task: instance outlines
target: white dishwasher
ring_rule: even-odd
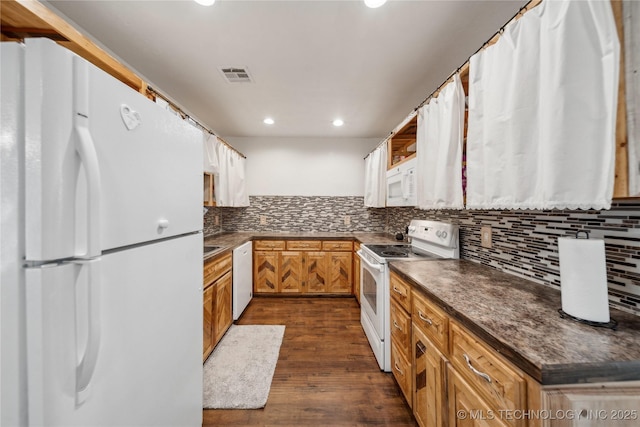
[[[233,321],[238,320],[244,310],[249,303],[252,297],[253,280],[252,279],[252,242],[250,241],[233,250]]]

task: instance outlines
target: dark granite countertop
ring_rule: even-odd
[[[611,317],[618,321],[618,327],[616,331],[581,324],[559,317],[558,310],[561,306],[561,295],[559,290],[539,284],[467,260],[444,260],[440,261],[398,261],[390,263],[391,269],[406,279],[467,328],[521,369],[542,384],[566,384],[640,380],[640,317],[611,308]]]
[[[211,235],[204,236],[204,241],[205,245],[210,245],[221,246],[218,250],[205,254],[204,259],[206,260],[224,253],[233,249],[249,241],[256,240],[331,240],[356,240],[361,243],[372,244],[403,243],[396,240],[393,235],[384,233],[349,232],[225,232]]]

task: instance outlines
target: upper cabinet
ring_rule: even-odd
[[[203,206],[216,206],[215,194],[214,189],[214,174],[206,172],[204,172],[203,177]]]
[[[388,160],[387,169],[391,169],[403,162],[416,157],[416,146],[417,124],[417,116],[415,116],[389,138],[387,142],[388,146]]]

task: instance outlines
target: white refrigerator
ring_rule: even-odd
[[[1,264],[1,426],[201,426],[202,415],[202,226],[201,200],[202,136],[198,130],[66,49],[46,39],[29,39],[24,43],[1,43],[1,129],[0,134]]]

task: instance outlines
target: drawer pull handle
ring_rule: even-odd
[[[404,372],[400,369],[396,361],[394,364],[395,365],[395,369],[400,373],[400,375],[404,376]]]
[[[477,370],[477,369],[472,366],[470,359],[467,354],[463,354],[463,356],[467,364],[467,365],[472,372],[478,376],[484,379],[489,383],[491,383],[492,382],[490,376],[487,374]]]
[[[393,322],[395,328],[400,329],[398,330],[403,331],[403,328],[399,326],[395,320]]]
[[[431,326],[433,323],[433,321],[427,317],[425,317],[419,310],[418,315],[419,313],[419,318],[425,322],[429,325]]]
[[[394,292],[395,292],[403,296],[404,296],[403,292],[395,286],[393,288]]]

